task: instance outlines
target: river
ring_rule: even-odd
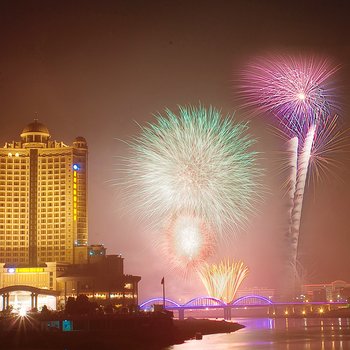
[[[165,349],[170,350],[220,350],[243,349],[254,349],[262,350],[266,349],[289,350],[345,350],[350,349],[350,318],[278,318],[274,319],[266,318],[237,318],[234,321],[246,326],[246,328],[227,334],[204,335],[202,340],[190,340],[183,344],[172,346]]]

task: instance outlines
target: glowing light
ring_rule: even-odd
[[[77,219],[77,208],[76,210],[77,204],[77,183],[76,185],[77,179],[77,170],[79,170],[79,166],[76,164],[74,164],[73,167],[74,171],[73,172],[73,207],[74,205],[73,214],[73,221],[76,221]]]
[[[143,127],[141,135],[130,143],[131,155],[125,159],[121,170],[125,176],[118,176],[125,191],[125,196],[130,208],[140,218],[157,226],[160,221],[173,216],[189,215],[200,218],[217,233],[247,222],[248,213],[252,211],[254,202],[258,199],[257,192],[260,187],[257,181],[260,175],[256,165],[256,153],[249,148],[256,142],[246,133],[248,128],[246,123],[234,123],[230,116],[224,118],[216,108],[192,107],[180,107],[178,115],[169,110],[165,110],[165,116],[158,115],[156,123]]]
[[[284,314],[287,315],[289,314],[288,310],[285,310]]]
[[[302,312],[302,315],[306,315],[306,311],[304,309]]]
[[[243,281],[246,277],[249,271],[242,261],[230,261],[228,258],[226,261],[222,261],[218,264],[211,264],[205,263],[199,270],[199,276],[203,283],[209,296],[219,299],[227,303],[231,302],[235,297],[237,291],[239,287]]]
[[[179,250],[191,260],[195,254],[196,255],[200,247],[202,242],[202,238],[200,233],[198,227],[192,223],[190,223],[184,227],[177,229],[177,249]]]
[[[185,269],[187,273],[189,269],[201,265],[205,260],[213,254],[214,250],[215,239],[210,227],[197,217],[186,215],[180,215],[182,216],[172,218],[165,229],[165,234],[160,242],[161,242],[161,250],[168,259],[172,266],[176,268]]]
[[[31,268],[17,268],[17,273],[33,273],[44,272],[44,268],[37,267],[33,267]]]
[[[16,269],[14,268],[8,268],[7,271],[9,273],[15,273],[16,271]]]
[[[19,311],[19,316],[22,317],[26,317],[27,313],[26,309],[22,307]]]
[[[305,100],[306,99],[306,95],[305,94],[301,92],[302,93],[298,93],[297,96],[300,100]]]
[[[15,157],[19,157],[19,153],[17,153],[19,152],[15,153]]]
[[[320,314],[324,313],[324,309],[322,308],[320,308],[319,311]]]

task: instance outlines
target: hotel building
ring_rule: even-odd
[[[41,263],[48,262],[81,263],[87,260],[87,241],[88,237],[87,208],[87,144],[84,138],[78,136],[71,146],[51,140],[48,129],[36,120],[23,129],[20,141],[5,142],[4,148],[0,148],[0,261],[9,264],[24,264],[32,266],[36,266]]]
[[[87,161],[88,149],[86,141],[83,137],[77,137],[71,145],[51,140],[50,134],[46,126],[35,120],[23,129],[19,141],[6,142],[0,150],[0,308],[4,309],[10,305],[25,303],[27,308],[38,307],[47,304],[54,309],[56,304],[63,306],[67,297],[84,293],[95,300],[120,306],[137,305],[139,276],[123,275],[123,258],[119,255],[106,255],[106,249],[101,245],[88,246],[87,181]],[[29,302],[28,291],[32,295]]]

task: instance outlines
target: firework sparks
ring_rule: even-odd
[[[281,121],[282,129],[291,139],[289,143],[290,161],[288,166],[291,171],[290,178],[288,182],[289,218],[289,228],[286,236],[288,244],[287,267],[291,284],[296,287],[296,282],[298,278],[297,266],[298,247],[302,209],[304,195],[310,160],[315,159],[315,163],[321,159],[315,155],[322,153],[322,143],[330,135],[329,131],[334,126],[332,119],[329,124],[329,115],[338,108],[334,102],[334,93],[330,79],[339,68],[331,66],[328,60],[311,58],[306,59],[287,57],[275,57],[255,61],[243,75],[242,95],[248,100],[248,105],[257,107],[258,110],[271,112]]]
[[[187,215],[180,215],[182,216],[172,218],[166,229],[162,240],[161,249],[173,267],[183,269],[187,272],[201,265],[213,254],[216,241],[213,233],[210,228],[203,222],[199,218]]]
[[[327,118],[322,122],[315,126],[315,134],[311,150],[307,183],[312,182],[314,185],[323,180],[331,173],[332,177],[337,177],[336,171],[331,171],[342,166],[336,159],[339,154],[345,152],[349,152],[349,129],[343,129],[338,116],[334,115]],[[290,138],[290,131],[283,129],[273,128],[273,134],[280,138],[286,142],[286,151],[281,152],[282,156],[281,172],[289,172],[289,177],[283,187],[287,189],[286,194],[289,199],[294,197],[296,174],[297,165],[300,154],[300,147],[305,143],[307,135],[303,129],[299,130],[295,128],[297,136]]]
[[[315,138],[312,147],[310,161],[310,175],[314,178],[314,182],[319,181],[328,174],[331,173],[334,178],[338,176],[332,169],[333,169],[340,165],[335,158],[336,154],[343,152],[348,152],[349,142],[349,129],[342,129],[340,125],[338,115],[327,118],[323,123],[316,126]]]
[[[242,261],[230,261],[229,259],[225,261],[222,261],[218,264],[211,264],[205,263],[199,270],[199,276],[205,287],[209,296],[222,300],[227,303],[231,302],[235,297],[237,291],[239,287],[243,281],[246,277],[249,271],[247,265],[246,267]]]
[[[305,133],[304,129],[295,129],[298,135],[290,139],[290,132],[282,129],[273,128],[274,134],[286,142],[286,152],[281,152],[283,153],[281,168],[282,173],[288,173],[288,178],[283,187],[286,189],[286,200],[288,211],[289,225],[286,234],[287,245],[286,256],[286,267],[289,272],[285,277],[298,282],[301,278],[301,262],[297,260],[299,235],[302,210],[302,202],[306,186],[311,184],[315,187],[320,182],[325,181],[327,177],[331,176],[333,182],[338,177],[339,182],[341,180],[338,175],[341,163],[337,161],[337,156],[344,152],[349,152],[349,129],[343,129],[337,115],[326,117],[324,121],[309,129],[309,133]],[[298,193],[296,196],[296,184],[298,178]],[[310,144],[312,131],[314,133],[312,144]],[[302,178],[301,172],[304,172],[305,179]],[[307,149],[311,146],[311,150]]]
[[[142,127],[142,134],[129,144],[133,153],[125,160],[124,166],[125,178],[124,187],[127,191],[126,195],[131,207],[137,211],[137,216],[144,219],[152,224],[162,222],[173,216],[187,215],[199,218],[206,223],[216,232],[223,232],[225,228],[234,228],[239,225],[246,222],[248,213],[252,210],[254,201],[257,197],[259,172],[256,166],[256,153],[249,149],[256,142],[246,134],[248,127],[243,123],[234,123],[231,117],[223,118],[217,109],[200,107],[179,107],[178,116],[169,110],[165,110],[165,116],[157,115],[157,123]]]
[[[280,119],[289,129],[294,130],[293,125],[311,125],[316,123],[319,118],[325,118],[329,116],[333,110],[337,110],[337,106],[334,102],[334,90],[331,84],[331,78],[339,68],[337,67],[332,67],[328,60],[324,59],[309,58],[305,59],[286,56],[285,55],[255,60],[243,74],[242,79],[242,95],[248,101],[247,105],[256,107],[261,111],[270,111]]]

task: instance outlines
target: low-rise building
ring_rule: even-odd
[[[66,302],[69,297],[75,297],[80,294],[85,294],[92,300],[103,305],[111,304],[115,307],[130,307],[138,305],[138,282],[142,280],[140,276],[124,275],[124,258],[120,255],[99,255],[84,264],[72,264],[53,262],[48,262],[35,267],[0,264],[0,309],[3,310],[10,306],[16,309],[30,309],[35,308],[39,309],[44,305],[52,309],[64,308]],[[106,249],[102,246],[98,250],[96,244],[90,251],[101,251],[105,253]]]

